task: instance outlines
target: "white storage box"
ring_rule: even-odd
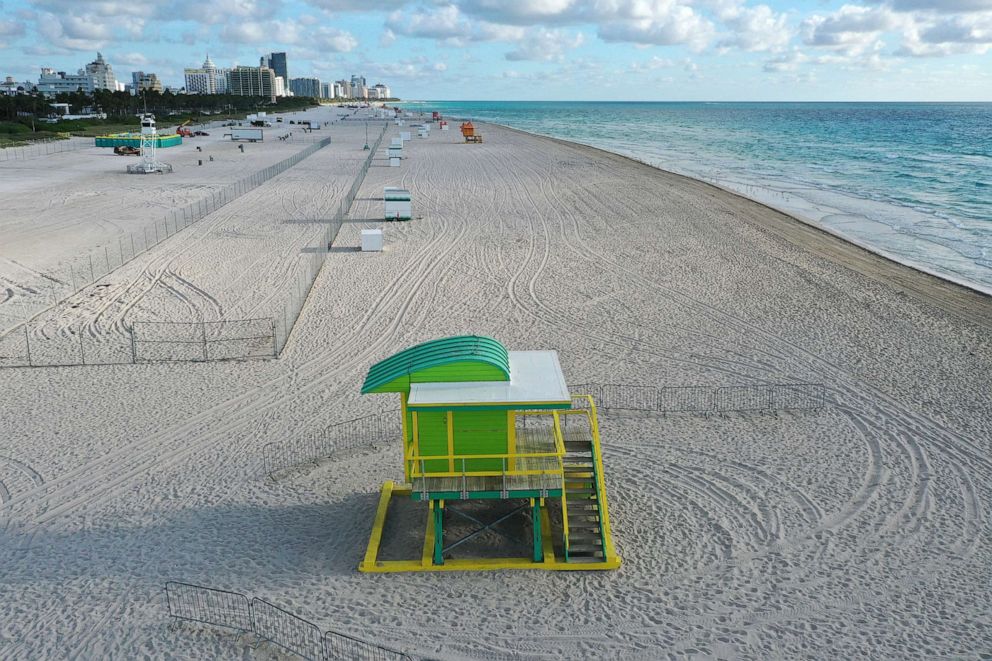
[[[390,146],[393,147],[399,147],[401,148],[403,143],[403,139],[400,137],[395,137],[391,139],[391,143]]]
[[[388,157],[393,158],[402,158],[403,154],[402,146],[390,146],[388,149]]]
[[[401,159],[397,157],[390,157],[389,159],[389,163],[390,167],[399,167],[401,162]]]
[[[383,235],[381,229],[363,229],[361,232],[361,250],[365,252],[383,251]]]

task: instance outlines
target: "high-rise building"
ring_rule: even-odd
[[[276,76],[282,77],[284,81],[289,81],[287,63],[287,57],[285,52],[274,52],[260,58],[260,66],[264,66],[273,70]]]
[[[284,97],[289,95],[286,85],[285,80],[280,76],[275,76],[275,97]]]
[[[295,78],[290,80],[290,90],[294,96],[319,98],[321,85],[320,80],[316,78]]]
[[[377,83],[374,87],[375,90],[377,90],[377,99],[386,99],[391,98],[391,91],[389,87],[381,83]]]
[[[353,74],[350,83],[353,88],[360,86],[364,87],[367,85],[366,80],[363,76],[359,76]]]
[[[196,94],[221,94],[226,93],[228,88],[227,79],[228,70],[217,68],[207,55],[202,67],[198,69],[189,68],[184,70],[185,78],[185,86],[187,93]]]
[[[41,74],[36,88],[38,92],[48,95],[52,95],[75,92],[80,90],[86,93],[90,93],[94,90],[93,83],[93,77],[80,69],[76,75],[68,74],[62,71],[57,72],[51,68],[46,67],[41,69]]]
[[[136,88],[139,91],[153,91],[161,93],[164,90],[162,84],[158,77],[155,73],[146,73],[142,72],[140,77],[138,78]]]
[[[265,97],[272,101],[275,101],[275,75],[272,69],[265,67],[237,66],[230,71],[229,78],[229,94],[243,96],[254,96]]]
[[[341,80],[335,83],[341,87],[339,97],[342,98],[352,98],[352,87],[350,82],[346,80]]]
[[[333,83],[321,83],[320,98],[326,99],[333,98]]]
[[[117,82],[111,65],[104,60],[102,53],[98,52],[96,60],[86,65],[85,70],[86,74],[93,78],[93,90],[106,90],[117,91]]]

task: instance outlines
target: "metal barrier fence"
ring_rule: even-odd
[[[261,642],[269,642],[311,661],[319,661],[324,658],[323,649],[323,636],[318,626],[268,602],[254,597],[251,602],[251,609],[254,632]]]
[[[32,283],[32,287],[38,292],[38,306],[34,312],[35,316],[63,302],[110,273],[126,264],[155,246],[308,157],[331,142],[331,138],[326,138],[280,162],[224,187],[205,198],[173,210],[168,216],[143,228],[141,232],[121,234],[116,243],[106,244],[67,264],[60,264],[58,268],[45,276],[44,282]]]
[[[178,582],[169,581],[165,586],[168,611],[170,616],[175,619],[214,625],[248,632],[253,630],[251,605],[246,595],[238,593]]]
[[[230,628],[255,634],[257,641],[256,645],[267,642],[311,661],[412,661],[411,656],[396,650],[333,631],[322,633],[318,626],[258,597],[249,600],[244,594],[178,582],[167,582],[166,593],[169,616],[175,619]]]
[[[56,138],[20,143],[0,143],[0,162],[19,160],[25,160],[58,153],[69,152],[95,146],[95,139],[84,137],[73,137],[65,139]]]
[[[340,451],[372,446],[378,443],[389,442],[399,437],[402,432],[402,427],[399,408],[334,424],[317,433],[286,442],[269,442],[262,447],[264,472],[272,479],[279,471],[318,461]]]
[[[269,357],[278,356],[285,345],[326,257],[361,186],[389,126],[385,123],[379,136],[321,237],[321,251],[310,253],[290,288],[288,301],[276,318],[203,322],[136,322],[122,334],[93,337],[79,333],[50,338],[30,334],[29,324],[24,324],[22,333],[9,333],[0,337],[0,367],[61,366],[134,363],[164,361],[196,361]],[[139,235],[120,236],[117,246],[107,245],[89,254],[85,260],[63,267],[50,280],[66,282],[69,287],[51,289],[51,304],[57,305],[159,243],[306,158],[332,142],[328,136],[289,158],[221,190],[207,198],[177,210]]]
[[[713,413],[788,410],[810,410],[824,408],[826,401],[826,389],[822,384],[803,383],[760,385],[664,387],[618,384],[583,384],[569,387],[574,392],[592,395],[599,409],[650,411],[665,413]]]

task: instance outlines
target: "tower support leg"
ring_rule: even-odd
[[[530,499],[531,507],[531,516],[533,524],[533,562],[543,562],[543,534],[541,520],[541,511],[542,499],[535,499]]]
[[[443,500],[435,500],[433,509],[434,519],[434,544],[433,565],[443,565],[444,561],[443,554]]]

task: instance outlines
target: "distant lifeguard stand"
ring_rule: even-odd
[[[595,405],[590,397],[570,395],[555,351],[507,351],[496,339],[478,336],[458,336],[427,342],[407,349],[370,367],[362,393],[400,393],[405,484],[384,482],[367,552],[359,568],[363,572],[466,570],[506,568],[583,569],[613,569],[620,565],[611,536]],[[378,557],[392,497],[405,496],[428,505],[426,533],[419,558],[382,560]],[[515,513],[529,519],[526,546],[532,550],[524,558],[461,557],[463,542],[489,530]],[[517,508],[488,524],[469,516],[480,527],[459,540],[446,538],[446,515],[460,501],[488,501],[491,507],[513,501]]]
[[[466,143],[480,143],[484,141],[480,134],[476,133],[475,128],[471,121],[468,121],[461,124],[460,129]]]

